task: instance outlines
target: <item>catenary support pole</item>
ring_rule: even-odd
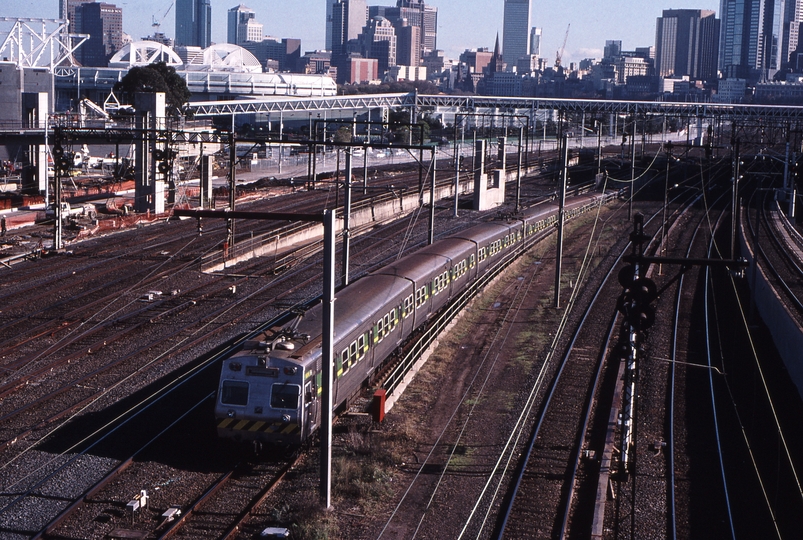
[[[350,245],[350,215],[351,211],[352,187],[351,183],[352,171],[352,148],[348,146],[345,150],[345,166],[344,189],[343,233],[342,264],[342,286],[349,285],[349,267]]]
[[[324,214],[324,266],[322,336],[322,413],[320,443],[320,491],[321,503],[324,509],[329,509],[331,505],[331,461],[332,457],[333,371],[334,311],[335,247],[335,212],[327,210]]]
[[[565,203],[568,169],[568,140],[565,133],[562,138],[563,152],[563,167],[559,193],[558,235],[557,236],[556,259],[555,290],[555,300],[554,304],[555,308],[560,308],[560,289],[562,265],[563,238],[564,234],[565,212]]]

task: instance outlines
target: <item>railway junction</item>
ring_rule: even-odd
[[[293,140],[278,132],[250,143],[306,145],[308,162],[250,186],[237,181],[238,143],[228,132],[177,133],[156,127],[124,134],[61,127],[62,147],[141,143],[140,156],[186,144],[220,149],[222,167],[211,164],[205,196],[203,170],[182,201],[188,207],[305,213],[342,208],[352,188],[349,273],[353,281],[408,253],[484,220],[511,223],[523,208],[554,203],[565,179],[570,194],[611,192],[612,199],[567,221],[562,253],[557,251],[553,224],[472,297],[433,318],[431,326],[412,337],[342,410],[333,430],[332,509],[324,512],[319,499],[318,447],[313,440],[296,453],[235,444],[217,437],[213,412],[222,359],[246,341],[286,325],[321,292],[320,235],[289,223],[169,219],[173,202],[155,199],[160,159],[153,159],[132,182],[131,212],[109,218],[134,225],[101,235],[102,217],[77,216],[75,223],[99,228],[95,236],[70,232],[51,222],[6,229],[24,251],[4,260],[0,345],[3,349],[0,532],[7,538],[253,538],[269,528],[288,529],[293,538],[575,538],[796,537],[803,499],[797,472],[803,455],[800,433],[800,233],[794,219],[794,183],[801,142],[794,109],[722,109],[659,104],[550,103],[551,111],[519,120],[524,110],[547,110],[544,102],[505,104],[442,96],[388,96],[456,122],[459,115],[478,114],[444,145],[396,144],[408,157],[406,164],[360,161],[369,144]],[[621,304],[631,238],[643,246],[639,276],[656,286],[639,297],[637,318]],[[568,144],[538,144],[539,117],[553,119]],[[380,424],[370,413],[376,389],[385,389],[393,403]],[[505,185],[505,199],[480,209],[475,190]],[[474,133],[508,152],[475,150]],[[730,260],[729,265],[667,264],[679,261]],[[17,131],[12,137],[38,142],[43,133]],[[316,148],[321,142],[332,170],[324,170]],[[634,220],[643,218],[643,238],[632,236]],[[57,171],[57,183],[69,189],[72,177]],[[411,372],[398,394],[390,383]],[[378,140],[370,152],[395,148]]]

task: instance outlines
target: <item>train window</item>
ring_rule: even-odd
[[[224,380],[222,385],[221,394],[221,403],[229,405],[247,405],[248,401],[249,383],[241,381],[234,381]]]
[[[356,362],[358,358],[358,353],[357,342],[355,339],[350,345],[349,349],[350,363],[354,363]]]
[[[472,253],[469,257],[469,267],[472,268],[475,266],[475,255],[473,254]]]
[[[383,318],[378,320],[377,321],[374,327],[374,343],[380,342],[384,337],[386,331],[385,328],[385,320],[387,316]]]
[[[429,284],[423,286],[416,290],[415,295],[415,302],[416,308],[421,307],[427,300],[429,296],[428,292]]]
[[[410,316],[413,312],[414,308],[414,299],[413,295],[410,295],[404,299],[402,308],[403,310],[403,317],[406,318]]]
[[[300,386],[296,385],[291,385],[284,383],[278,383],[273,385],[271,395],[271,407],[277,409],[297,409],[298,407],[300,391]]]
[[[357,360],[361,359],[368,350],[368,334],[364,333],[358,337],[357,342],[358,352],[357,356]]]

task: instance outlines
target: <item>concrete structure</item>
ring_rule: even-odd
[[[656,27],[655,66],[657,75],[664,77],[678,77],[687,76],[699,80],[717,80],[717,57],[719,34],[719,21],[713,11],[684,9],[663,10],[662,16],[657,19]]]
[[[241,4],[228,10],[227,31],[227,42],[230,43],[243,46],[249,42],[260,42],[263,38],[263,25],[255,20],[256,15],[253,10]]]
[[[194,46],[205,48],[211,44],[211,0],[176,0],[176,33],[175,42],[177,46]]]
[[[517,59],[530,54],[530,34],[531,0],[505,0],[504,7],[503,39],[502,48],[503,59],[509,70],[516,66]]]
[[[113,4],[88,2],[77,6],[75,10],[75,29],[79,32],[90,36],[87,42],[78,49],[78,58],[83,66],[105,67],[111,56],[123,46],[123,24],[122,9]]]
[[[491,209],[504,203],[505,193],[505,169],[493,171],[493,182],[489,186],[488,175],[484,172],[485,166],[485,152],[486,140],[477,140],[475,148],[475,156],[474,160],[476,164],[474,176],[473,209],[480,211]]]
[[[143,213],[148,212],[159,214],[164,213],[164,175],[158,171],[154,151],[161,148],[154,135],[148,134],[137,140],[136,144],[135,179],[135,194],[134,207],[135,211]],[[136,120],[137,128],[143,130],[161,130],[165,128],[166,104],[165,94],[161,92],[155,93],[138,93],[135,100]]]

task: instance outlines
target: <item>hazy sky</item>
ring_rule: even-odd
[[[600,57],[606,40],[621,40],[625,50],[632,50],[637,47],[654,45],[656,20],[664,9],[707,9],[719,12],[719,0],[699,0],[698,4],[674,6],[648,0],[533,0],[533,13],[531,25],[543,28],[541,55],[552,61],[563,40],[567,27],[571,23],[563,62],[579,61],[584,58]],[[226,42],[226,11],[242,2],[255,11],[257,20],[264,25],[264,34],[273,36],[301,38],[303,50],[307,51],[324,48],[325,0],[212,0],[213,19],[212,36],[214,42]],[[446,51],[447,56],[455,58],[466,48],[493,47],[497,32],[501,35],[503,20],[503,0],[428,0],[439,9],[438,48]],[[153,16],[159,19],[172,4],[172,0],[105,0],[123,8],[123,30],[135,39],[151,34]],[[0,0],[0,17],[56,18],[58,14],[58,0]],[[161,30],[171,37],[175,36],[175,10],[173,6],[162,22]],[[368,0],[368,5],[395,5],[395,0]]]

